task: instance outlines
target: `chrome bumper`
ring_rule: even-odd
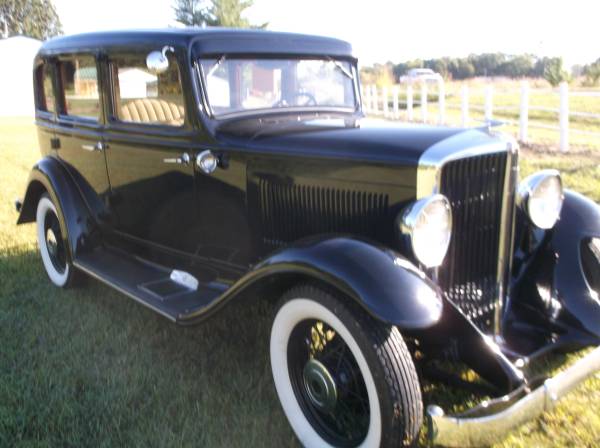
[[[435,405],[427,406],[427,418],[429,426],[429,436],[434,444],[453,447],[472,447],[490,445],[504,438],[508,431],[541,414],[553,408],[556,402],[587,378],[600,369],[600,346],[564,371],[546,380],[535,389],[530,392],[523,390],[519,390],[493,401],[483,403],[479,406],[458,416],[446,416],[441,408]]]

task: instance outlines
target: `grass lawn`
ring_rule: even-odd
[[[228,307],[215,317],[194,328],[179,328],[144,307],[96,282],[90,281],[84,289],[62,291],[50,286],[38,257],[33,225],[16,227],[13,200],[22,195],[30,168],[39,156],[35,131],[29,119],[0,119],[0,332],[0,446],[145,446],[177,447],[184,446],[236,447],[261,446],[287,447],[299,446],[281,410],[272,382],[268,354],[268,338],[271,310],[258,300],[249,299]],[[596,375],[561,403],[556,410],[526,425],[497,446],[542,446],[598,446],[600,442],[600,375]],[[565,174],[566,184],[600,201],[600,155],[589,153],[567,156],[524,151],[523,172],[548,166],[558,166]]]

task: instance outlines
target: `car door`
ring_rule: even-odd
[[[194,179],[192,133],[187,117],[178,61],[172,52],[168,53],[169,68],[161,74],[151,73],[145,64],[148,51],[108,53],[108,67],[111,89],[111,103],[106,135],[108,149],[106,153],[108,170],[111,183],[111,207],[116,219],[115,229],[122,235],[132,237],[138,242],[150,244],[154,248],[173,249],[186,252],[194,252],[195,248],[191,237],[196,217],[192,204],[194,199]]]
[[[59,110],[55,135],[58,149],[58,156],[64,162],[83,190],[88,200],[97,199],[104,203],[109,192],[109,183],[104,152],[103,129],[104,117],[101,96],[101,87],[98,62],[93,54],[73,54],[59,57],[57,63],[57,85],[59,93]]]

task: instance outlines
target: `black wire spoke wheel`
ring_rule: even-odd
[[[324,322],[315,320],[305,320],[298,324],[291,334],[288,346],[288,361],[290,377],[298,400],[306,416],[323,437],[335,446],[356,446],[366,437],[369,426],[369,402],[365,383],[356,360],[347,345],[334,329]]]
[[[423,414],[421,390],[412,358],[397,328],[376,320],[349,298],[311,284],[301,284],[289,290],[282,298],[271,329],[270,352],[272,372],[277,393],[286,416],[301,443],[307,447],[396,447],[412,445],[417,441]]]

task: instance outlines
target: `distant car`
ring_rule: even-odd
[[[431,69],[423,68],[416,68],[408,70],[407,74],[400,77],[400,83],[430,82],[437,82],[442,80],[442,76]]]
[[[277,301],[270,337],[271,371],[281,404],[300,441],[307,447],[395,447],[416,443],[423,419],[422,380],[431,377],[463,385],[460,378],[439,369],[449,364],[470,367],[500,395],[459,416],[446,416],[437,405],[426,408],[433,442],[460,446],[496,442],[508,429],[540,413],[600,365],[600,350],[588,354],[579,364],[545,382],[523,370],[542,353],[600,345],[600,207],[579,194],[564,190],[558,171],[544,170],[518,182],[518,147],[513,140],[488,128],[466,129],[387,124],[376,126],[363,122],[357,62],[348,43],[334,39],[255,30],[175,29],[171,30],[102,33],[56,38],[44,43],[34,62],[36,125],[43,158],[32,168],[24,199],[17,202],[18,223],[36,222],[40,256],[51,283],[59,287],[70,286],[85,272],[176,323],[189,326],[211,316],[229,302],[251,296]],[[218,350],[227,357],[226,341]]]

